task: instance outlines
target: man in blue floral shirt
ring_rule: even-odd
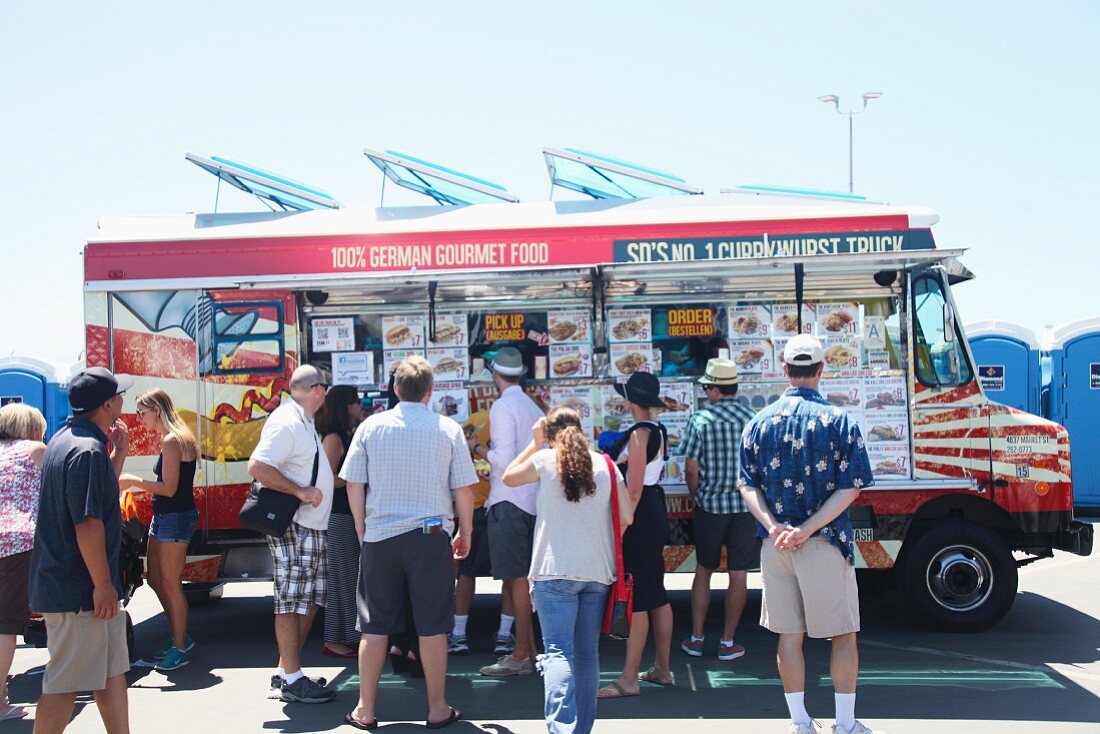
[[[815,337],[801,334],[788,341],[782,356],[791,386],[778,401],[761,411],[744,430],[740,452],[740,489],[746,505],[759,524],[758,537],[767,539],[762,543],[761,566],[764,589],[760,624],[780,635],[777,659],[795,734],[816,734],[821,728],[809,715],[804,706],[805,664],[802,649],[804,637],[832,639],[831,669],[836,703],[834,734],[872,734],[871,730],[855,719],[854,712],[858,662],[856,635],[860,627],[852,532],[848,509],[863,488],[873,485],[872,473],[859,427],[846,413],[825,401],[817,390],[823,370],[823,347]]]

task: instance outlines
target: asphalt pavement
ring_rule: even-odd
[[[861,669],[857,713],[863,721],[890,734],[996,732],[1100,733],[1100,556],[1082,558],[1061,553],[1020,570],[1020,592],[1011,613],[995,627],[983,633],[946,633],[922,629],[896,595],[867,589],[862,595]],[[356,702],[358,682],[355,666],[321,655],[321,626],[318,622],[303,655],[307,673],[326,676],[338,690],[335,703],[311,706],[267,700],[265,694],[276,658],[268,582],[227,585],[223,598],[192,609],[190,630],[197,642],[190,666],[168,674],[137,667],[129,675],[132,731],[168,734],[202,732],[288,732],[353,731],[341,721]],[[748,653],[729,664],[717,661],[711,649],[704,658],[690,658],[674,648],[688,631],[690,575],[668,576],[676,622],[673,657],[674,689],[644,683],[639,697],[600,702],[596,731],[611,734],[630,732],[787,732],[789,724],[774,661],[775,637],[756,625],[760,608],[759,576],[751,574],[749,601],[738,637]],[[447,697],[468,719],[447,729],[458,733],[529,734],[544,732],[541,678],[490,679],[477,674],[478,667],[492,663],[491,641],[497,620],[496,584],[480,582],[469,628],[473,654],[450,659]],[[423,681],[393,676],[386,667],[379,707],[380,732],[422,731],[426,708]],[[826,642],[807,641],[807,708],[829,728],[833,709]],[[135,623],[137,655],[149,656],[167,634],[154,594],[142,587],[128,607]],[[12,702],[32,707],[39,694],[45,650],[18,648],[10,687]],[[80,696],[70,732],[103,731],[91,696]],[[603,680],[616,678],[625,644],[606,639],[600,648]],[[722,609],[721,590],[714,590],[707,644],[716,647]],[[31,733],[29,720],[0,723],[0,734]]]

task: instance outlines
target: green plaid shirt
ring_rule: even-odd
[[[743,429],[755,416],[754,411],[731,397],[724,397],[718,402],[693,413],[685,431],[680,453],[684,457],[697,461],[699,465],[699,479],[696,495],[696,505],[704,511],[715,514],[728,514],[748,511],[738,489],[740,443]]]

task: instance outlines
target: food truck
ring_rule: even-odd
[[[432,197],[432,206],[344,207],[324,192],[224,158],[187,157],[221,181],[262,197],[276,212],[103,217],[84,251],[87,360],[136,377],[135,393],[154,386],[167,389],[198,437],[202,454],[194,489],[202,521],[190,548],[186,579],[209,584],[270,574],[267,546],[236,521],[249,483],[246,466],[267,415],[288,397],[288,376],[298,364],[313,363],[331,371],[333,383],[356,384],[368,405],[381,404],[390,367],[409,355],[425,356],[436,370],[431,408],[460,422],[487,409],[495,395],[487,365],[502,346],[518,347],[528,369],[527,391],[543,406],[574,405],[591,435],[626,429],[630,419],[612,386],[640,369],[659,375],[672,457],[663,480],[674,536],[665,556],[668,571],[694,570],[692,507],[676,447],[692,412],[705,403],[696,383],[710,357],[729,356],[742,373],[738,398],[757,410],[776,400],[787,387],[779,358],[786,340],[798,333],[816,334],[825,344],[824,398],[855,416],[864,433],[876,482],[852,506],[858,569],[891,573],[922,617],[945,628],[983,628],[1003,617],[1017,594],[1017,567],[1060,551],[1089,555],[1093,528],[1075,520],[1068,433],[1056,423],[989,401],[983,393],[951,291],[973,276],[959,262],[963,249],[938,246],[932,233],[939,216],[926,207],[876,203],[858,196],[752,186],[707,194],[672,175],[571,148],[544,151],[552,182],[591,199],[522,203],[498,185],[392,151],[364,151],[388,180]],[[130,412],[131,450],[128,469],[150,473],[159,448]]]

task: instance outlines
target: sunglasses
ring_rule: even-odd
[[[330,386],[328,383],[322,382],[312,384],[309,389],[312,389],[319,386],[327,390]]]

